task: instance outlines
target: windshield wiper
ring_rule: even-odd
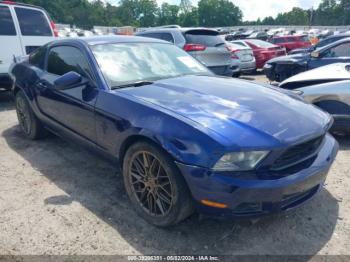
[[[130,87],[138,87],[146,85],[150,85],[153,84],[153,81],[149,81],[144,80],[140,81],[124,84],[116,86],[114,86],[110,89],[116,89]]]
[[[226,43],[219,43],[214,46],[217,47],[224,45]]]

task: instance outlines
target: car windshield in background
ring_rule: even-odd
[[[213,31],[205,30],[194,30],[192,31],[186,32],[184,35],[188,44],[200,44],[209,47],[217,47],[225,44],[224,40],[219,36],[217,32]]]
[[[211,75],[212,73],[205,67],[189,55],[184,51],[170,44],[154,43],[121,43],[117,44],[104,44],[93,46],[91,48],[105,78],[111,88],[116,88],[138,82],[143,81],[154,81],[184,75]]]
[[[275,45],[271,44],[271,43],[259,40],[249,40],[250,43],[258,47],[262,48],[266,48],[275,47]]]

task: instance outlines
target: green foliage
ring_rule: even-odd
[[[126,25],[146,27],[173,24],[178,24],[182,26],[205,26],[209,27],[224,26],[231,26],[243,24],[248,25],[306,25],[310,24],[315,25],[350,25],[350,0],[322,0],[319,6],[316,10],[304,10],[300,8],[294,8],[288,12],[278,14],[276,18],[269,16],[261,20],[245,22],[242,22],[242,11],[234,4],[232,0],[199,0],[198,7],[193,7],[190,0],[181,0],[179,5],[164,3],[159,7],[156,0],[119,0],[118,6],[106,5],[100,0],[21,0],[21,2],[42,6],[49,12],[55,22],[70,24],[89,29],[95,25],[106,26],[119,26]]]
[[[198,2],[198,6],[199,26],[231,26],[240,24],[242,21],[242,11],[229,0],[201,0]]]

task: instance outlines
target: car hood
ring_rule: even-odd
[[[276,88],[269,87],[246,81],[209,76],[186,76],[157,81],[151,85],[121,89],[116,91],[138,99],[164,110],[171,114],[199,124],[204,130],[208,130],[207,134],[215,134],[220,139],[229,145],[244,148],[274,147],[296,142],[323,134],[330,121],[329,115],[302,101],[291,97],[283,93],[288,91],[281,91]]]
[[[297,54],[293,55],[283,56],[277,57],[272,59],[267,62],[269,64],[275,63],[282,64],[282,63],[284,64],[300,62],[306,60],[309,56],[309,54],[305,54],[301,53],[302,54]]]
[[[306,86],[313,83],[318,84],[325,82],[334,81],[345,80],[350,79],[350,64],[342,63],[333,64],[321,67],[308,71],[301,73],[291,77],[280,83],[279,87],[284,87],[289,86],[293,84],[298,83],[298,87]]]

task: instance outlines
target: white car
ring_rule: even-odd
[[[8,74],[8,71],[13,61],[14,57],[27,55],[39,47],[53,40],[59,34],[54,24],[45,10],[39,7],[25,4],[18,4],[14,2],[4,1],[0,1],[0,41],[1,45],[0,52],[0,88],[9,89],[11,88],[11,80]]]

